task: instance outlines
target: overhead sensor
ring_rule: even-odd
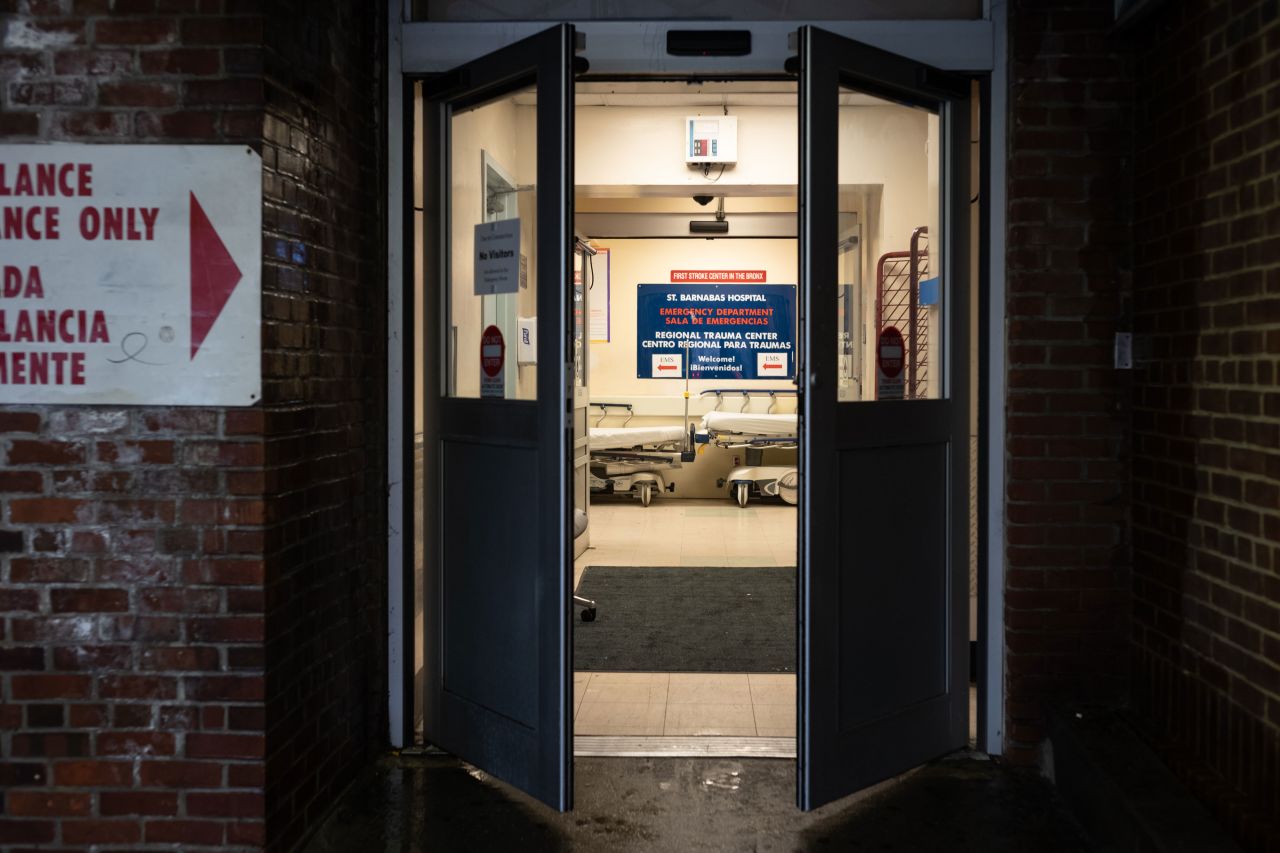
[[[693,195],[692,199],[700,205],[705,206],[711,202],[716,197],[712,195]]]
[[[690,233],[695,234],[702,234],[721,235],[728,234],[729,230],[729,222],[721,220],[692,220],[689,224]]]
[[[726,219],[724,207],[724,196],[718,197],[717,208],[715,212],[715,220],[711,221],[701,220],[693,220],[689,222],[690,233],[697,234],[727,234],[729,230],[729,224]],[[709,203],[711,196],[694,196],[695,200],[702,204]],[[707,201],[702,201],[703,197]]]

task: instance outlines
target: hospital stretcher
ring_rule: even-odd
[[[633,414],[633,406],[627,403],[590,403],[603,412],[590,430],[589,437],[591,490],[593,494],[631,494],[639,498],[642,505],[647,507],[656,493],[674,490],[674,483],[668,483],[664,472],[676,470],[694,459],[691,436],[682,425],[627,426]],[[601,426],[604,419],[623,415],[627,417],[620,426]]]
[[[728,486],[731,494],[741,508],[746,506],[751,496],[779,497],[788,503],[795,504],[798,500],[798,471],[795,465],[764,465],[765,450],[793,450],[799,448],[798,417],[793,413],[759,413],[746,411],[752,394],[767,394],[771,398],[770,410],[774,409],[778,396],[794,396],[796,392],[789,390],[757,391],[733,389],[705,391],[702,396],[713,394],[717,396],[716,408],[705,415],[695,439],[697,443],[744,451],[745,465],[737,464],[718,484]],[[725,394],[743,396],[740,412],[721,411],[720,407]]]

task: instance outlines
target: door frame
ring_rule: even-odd
[[[1007,0],[987,0],[985,19],[969,21],[813,21],[827,30],[948,70],[981,75],[982,116],[980,232],[978,290],[978,570],[978,748],[990,754],[1004,753],[1005,661],[1004,598],[1004,494],[1005,468],[1005,227],[1007,131]],[[414,414],[413,335],[413,84],[415,79],[450,68],[543,29],[552,22],[405,23],[405,0],[387,0],[388,336],[388,720],[392,747],[413,746],[414,652],[415,647],[412,512]],[[644,75],[747,76],[779,72],[788,55],[785,35],[806,21],[653,21],[574,21],[586,38],[585,56],[595,73]],[[750,29],[756,49],[747,57],[650,57],[642,47],[653,39],[636,39],[636,28],[657,39],[668,29],[722,29]]]

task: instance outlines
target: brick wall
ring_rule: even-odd
[[[1280,23],[1275,2],[1166,3],[1135,35],[1138,91],[1136,123],[1135,296],[1138,332],[1150,341],[1152,359],[1138,368],[1134,397],[1134,582],[1133,673],[1135,710],[1178,770],[1250,850],[1280,850],[1280,483],[1280,199],[1277,195],[1280,128]]]
[[[261,493],[255,485],[263,452],[254,417],[241,410],[163,409],[96,407],[0,408],[0,616],[3,620],[0,785],[4,787],[0,847],[40,844],[76,851],[95,844],[251,847],[263,838],[262,768],[264,716]],[[253,15],[224,16],[220,3],[181,3],[182,14],[158,14],[150,2],[5,2],[0,67],[0,133],[8,142],[45,140],[253,142],[261,134],[261,94],[251,71],[261,24]]]
[[[380,193],[377,17],[356,0],[327,0],[293,8],[273,3],[265,26],[256,0],[0,0],[0,139],[6,141],[185,142],[246,143],[262,151],[264,166],[264,405],[249,409],[0,406],[0,849],[87,850],[91,844],[170,850],[286,848],[328,803],[355,763],[384,742],[385,446],[382,429],[384,319],[378,222]]]
[[[1113,12],[1112,0],[1015,0],[1010,5],[1010,150],[1008,195],[1007,322],[1007,670],[1006,754],[1014,761],[1031,761],[1045,733],[1044,708],[1055,701],[1119,700],[1125,690],[1129,601],[1128,550],[1128,381],[1112,367],[1113,335],[1123,325],[1128,289],[1130,102],[1129,69],[1123,48],[1106,35]]]
[[[384,90],[381,6],[350,0],[277,0],[268,15],[266,67],[265,187],[264,348],[268,576],[267,619],[268,825],[272,849],[285,849],[317,822],[372,751],[386,745],[386,414],[385,183],[381,112]]]

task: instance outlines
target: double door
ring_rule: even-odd
[[[798,527],[798,805],[813,808],[965,744],[967,711],[968,424],[967,349],[968,89],[964,80],[810,26],[797,31],[792,68],[799,82],[799,413],[801,434]],[[576,378],[573,252],[574,28],[563,24],[435,78],[424,86],[425,272],[424,328],[435,345],[425,359],[425,718],[426,739],[561,810],[571,808],[573,787],[572,688],[573,470]],[[871,328],[850,342],[840,213],[846,195],[875,189],[841,182],[865,146],[853,107],[891,112],[891,125],[917,128],[926,144],[903,152],[910,189],[920,200],[906,221],[929,232],[932,280],[915,311],[932,323],[927,345],[900,329]],[[928,381],[917,381],[920,358],[930,366]]]

